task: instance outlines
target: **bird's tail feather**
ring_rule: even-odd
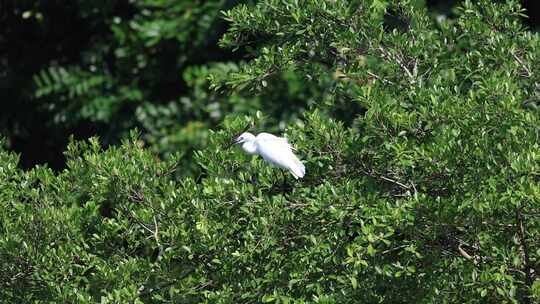
[[[305,174],[305,168],[304,164],[300,161],[298,160],[295,166],[290,170],[295,179],[303,178]]]

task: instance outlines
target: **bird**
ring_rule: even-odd
[[[249,132],[245,132],[235,138],[231,145],[236,144],[241,144],[241,148],[249,155],[259,155],[267,162],[273,165],[289,171],[295,179],[303,178],[305,174],[305,166],[293,152],[294,148],[289,143],[287,139],[273,135],[269,133],[260,133],[256,136]]]

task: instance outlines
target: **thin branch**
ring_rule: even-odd
[[[179,162],[175,162],[174,164],[165,171],[163,172],[158,172],[156,175],[160,177],[162,176],[166,176],[171,174],[175,172],[178,168],[180,163]]]
[[[395,184],[401,187],[401,188],[409,190],[410,188],[410,186],[408,186],[396,180],[394,180],[383,175],[381,175],[380,178],[384,180]]]
[[[303,203],[292,203],[290,204],[285,208],[290,209],[296,209],[303,208],[309,206],[309,204]]]
[[[153,235],[157,245],[159,249],[158,250],[158,254],[156,258],[156,260],[158,263],[161,259],[162,255],[164,251],[163,246],[160,242],[159,237],[159,226],[157,222],[157,220],[155,216],[153,216],[154,226],[154,231]]]
[[[415,77],[414,75],[405,64],[400,56],[393,54],[392,53],[381,46],[379,46],[378,49],[381,52],[382,56],[388,60],[395,61],[407,75],[409,78],[409,82],[413,85],[416,81]],[[415,60],[414,66],[415,64],[414,70],[417,70],[417,61]]]
[[[373,178],[384,180],[384,181],[392,183],[398,186],[402,189],[406,190],[406,192],[400,195],[396,195],[396,196],[407,197],[411,197],[411,193],[416,199],[418,193],[415,185],[412,181],[408,181],[409,185],[407,185],[399,181],[393,179],[375,171],[373,169],[368,171],[366,168],[362,168],[361,170],[364,174]]]
[[[136,222],[138,224],[147,231],[153,236],[155,232],[155,231],[148,227],[144,222],[137,218],[134,212],[130,210],[125,209],[125,211],[129,218]]]
[[[382,251],[381,254],[387,254],[398,250],[410,246],[409,244],[405,244],[403,245],[402,245],[389,249]]]
[[[532,72],[522,60],[521,58],[514,53],[512,53],[513,56],[516,60],[521,66],[525,71],[527,75],[526,76],[526,77],[530,77],[532,76]]]
[[[469,260],[471,260],[474,258],[463,249],[461,244],[459,245],[458,246],[458,252],[464,257]]]
[[[162,285],[147,289],[144,285],[139,288],[139,290],[138,297],[142,297],[161,290],[163,289],[171,286],[185,278],[194,272],[195,268],[194,266],[186,271],[181,275],[177,278],[172,280],[172,281],[162,284]]]
[[[518,207],[516,210],[516,220],[518,227],[517,232],[520,246],[520,250],[523,257],[524,267],[523,265],[523,270],[525,273],[525,283],[530,289],[533,283],[532,273],[532,269],[529,256],[529,250],[528,245],[526,239],[526,228],[523,217],[521,208]],[[530,303],[530,301],[527,297],[526,303]]]
[[[377,79],[382,81],[383,83],[394,84],[393,82],[377,75],[369,71],[367,71],[367,74]]]

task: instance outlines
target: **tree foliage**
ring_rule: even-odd
[[[221,46],[246,53],[248,61],[232,64],[213,64],[186,69],[183,78],[193,90],[191,96],[163,105],[142,104],[135,113],[147,132],[133,135],[121,145],[103,149],[98,139],[71,142],[66,152],[67,168],[57,173],[41,165],[26,171],[17,168],[18,156],[5,150],[0,151],[0,297],[10,302],[197,303],[532,303],[540,301],[540,118],[538,110],[540,99],[540,37],[521,26],[522,11],[515,1],[501,3],[464,1],[453,19],[432,19],[420,1],[290,1],[264,0],[254,4],[238,5],[223,14],[230,27],[221,40]],[[249,157],[234,149],[223,149],[227,142],[247,125],[259,130],[280,123],[306,165],[307,176],[300,181],[284,180],[262,160]],[[193,127],[202,131],[195,139],[176,139],[165,130],[178,127],[168,121],[189,114],[207,119],[219,114],[214,131],[207,131],[208,122],[186,124],[178,133]],[[286,118],[279,116],[281,107],[298,100]],[[206,143],[192,154],[187,147],[202,137]],[[186,140],[180,154],[169,148]],[[140,32],[147,44],[155,41]],[[158,159],[163,150],[170,156]],[[134,60],[138,53],[125,59]]]
[[[219,12],[228,9],[241,1],[169,1],[137,0],[133,1],[73,1],[67,4],[57,1],[25,1],[9,2],[0,20],[6,19],[5,32],[0,34],[0,42],[8,41],[4,58],[7,63],[0,79],[0,86],[7,89],[5,99],[10,105],[0,119],[0,128],[11,148],[22,153],[22,166],[27,167],[46,162],[56,169],[62,169],[66,161],[60,157],[71,133],[80,140],[97,134],[105,145],[117,144],[135,127],[143,130],[145,143],[163,157],[168,157],[172,150],[180,149],[186,152],[184,165],[188,166],[190,153],[207,145],[208,129],[216,127],[228,113],[254,114],[259,107],[266,107],[276,126],[298,118],[316,92],[300,83],[300,78],[290,73],[276,79],[276,90],[256,97],[252,94],[229,94],[209,90],[206,79],[211,74],[225,74],[238,68],[237,64],[245,57],[243,52],[232,53],[219,48],[218,40],[228,25]],[[296,105],[286,112],[281,111],[289,99]]]

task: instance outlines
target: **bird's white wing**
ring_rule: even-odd
[[[264,135],[259,134],[257,137],[257,148],[258,154],[262,156],[266,161],[279,167],[289,170],[297,178],[303,177],[305,173],[305,168],[303,164],[293,152],[291,146],[286,139],[277,137],[268,133],[264,133]]]
[[[257,136],[257,140],[262,140],[260,141],[267,140],[272,140],[283,141],[284,144],[288,146],[291,150],[296,151],[296,149],[289,143],[287,138],[275,136],[275,135],[268,133],[266,133],[262,132],[264,133],[259,133]]]
[[[287,138],[281,138],[277,137],[280,139],[284,141],[289,147],[292,151],[297,151],[296,148],[295,148],[289,143]]]

